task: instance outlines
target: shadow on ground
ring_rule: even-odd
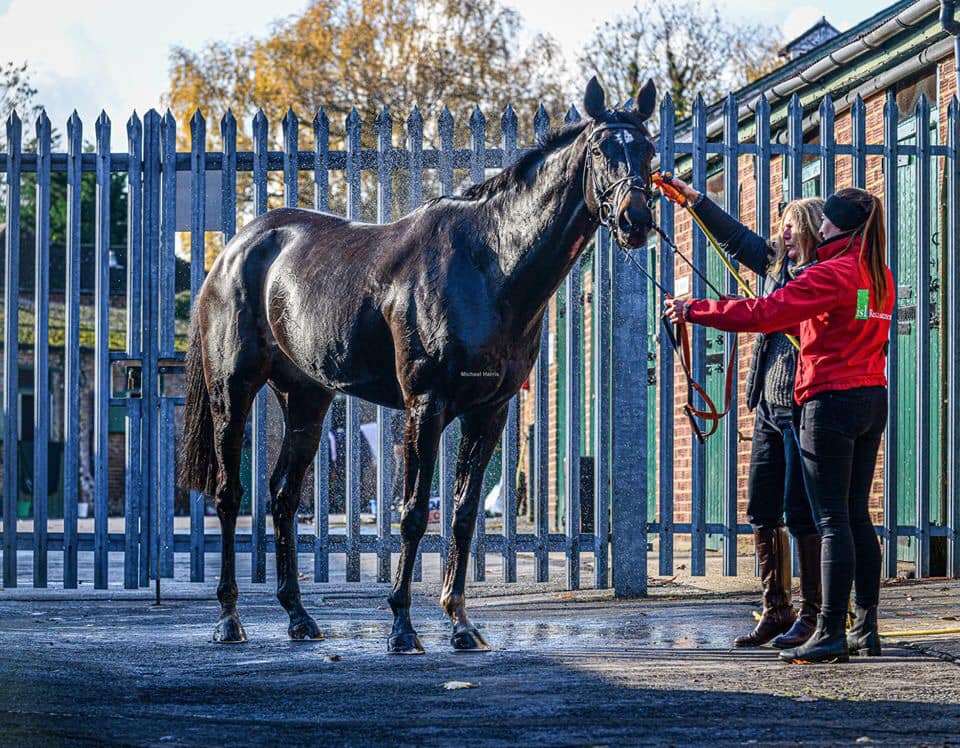
[[[415,618],[429,653],[421,657],[391,657],[384,653],[390,618],[380,594],[363,595],[309,595],[308,603],[328,637],[321,643],[291,643],[286,639],[284,614],[269,595],[246,596],[240,608],[251,642],[233,646],[214,645],[209,639],[218,608],[208,601],[172,601],[155,608],[146,601],[0,601],[0,740],[6,743],[97,742],[174,745],[326,742],[357,745],[376,743],[467,744],[728,743],[749,741],[827,743],[869,740],[900,743],[955,742],[960,711],[960,667],[904,649],[889,648],[883,658],[858,660],[846,666],[782,666],[772,650],[730,651],[726,643],[750,620],[747,600],[621,602],[518,598],[478,600],[473,612],[496,650],[486,655],[455,654],[447,646],[448,629],[433,600],[419,600]],[[476,688],[446,692],[441,684],[453,680],[472,682]]]

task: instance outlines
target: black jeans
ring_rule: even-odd
[[[800,424],[800,446],[805,484],[822,538],[822,558],[823,614],[839,615],[847,610],[851,587],[855,579],[857,605],[866,607],[878,604],[881,572],[881,554],[879,542],[868,509],[869,495],[874,476],[877,455],[887,418],[887,388],[877,386],[821,393],[804,404]]]
[[[785,514],[786,525],[792,535],[797,537],[818,532],[804,488],[799,447],[795,425],[799,409],[771,405],[762,397],[756,410],[747,492],[748,499],[747,512],[748,521],[756,528],[771,529],[783,527]]]

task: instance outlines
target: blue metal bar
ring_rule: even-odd
[[[74,589],[78,586],[77,541],[78,528],[79,424],[80,399],[79,394],[80,361],[79,356],[80,270],[81,203],[81,181],[80,160],[82,149],[82,124],[75,110],[67,121],[67,146],[68,150],[65,302],[64,375],[64,514],[63,579],[64,589]]]
[[[157,326],[158,315],[161,178],[160,115],[152,108],[145,116],[144,123],[143,278],[144,283],[142,303],[143,339],[141,424],[141,444],[145,476],[141,501],[140,543],[141,547],[140,587],[148,586],[150,579],[158,577],[159,569],[158,485],[159,481],[158,450],[158,364],[159,342]]]
[[[916,398],[916,428],[914,446],[916,458],[916,475],[915,492],[917,527],[920,531],[917,544],[916,577],[929,577],[930,552],[929,527],[931,478],[929,457],[930,453],[930,345],[931,287],[930,254],[931,235],[930,222],[930,109],[925,95],[921,94],[916,109],[916,212],[917,237],[916,270],[916,323],[917,329],[915,366]]]
[[[267,414],[266,392],[262,387],[255,396],[252,412],[252,423],[251,510],[252,539],[251,552],[251,582],[265,584],[267,543],[266,534],[266,510],[268,490],[266,437]],[[268,210],[267,174],[267,163],[266,159],[268,124],[264,111],[260,108],[253,119],[254,168],[253,175],[254,197],[254,212],[258,217]]]
[[[898,461],[899,457],[897,408],[896,398],[890,397],[888,404],[888,416],[884,439],[883,483],[883,511],[886,534],[884,545],[884,575],[890,578],[897,577],[898,536],[897,497]],[[898,109],[895,92],[891,89],[887,94],[884,109],[884,154],[883,158],[885,234],[892,239],[897,236],[898,216]],[[897,324],[892,324],[886,367],[888,393],[898,392],[898,337]],[[887,254],[887,261],[894,278],[898,278],[898,253],[895,243]]]
[[[423,119],[419,109],[415,106],[407,119],[408,171],[408,202],[409,210],[414,210],[420,206],[423,199],[423,171],[424,167],[423,148]],[[418,582],[422,580],[422,559],[424,544],[418,546],[417,556],[414,564],[413,581]],[[440,557],[441,565],[445,562],[447,551],[443,550]]]
[[[660,529],[659,534],[659,575],[666,576],[673,573],[674,539],[674,363],[672,352],[658,334],[659,346],[658,374],[659,406],[658,480]],[[674,105],[670,96],[665,94],[660,104],[660,141],[658,150],[661,155],[661,168],[666,172],[674,171],[675,155],[675,116]],[[662,236],[659,243],[659,254],[660,284],[671,293],[674,289],[674,259],[672,249]],[[673,236],[675,231],[675,209],[673,203],[665,199],[660,199],[660,224],[667,236]],[[604,318],[604,309],[599,309],[601,322]]]
[[[580,523],[580,472],[579,468],[581,447],[580,426],[581,404],[580,400],[581,332],[581,263],[578,258],[564,283],[565,305],[564,328],[566,341],[564,363],[566,420],[564,437],[565,499],[565,529],[569,542],[566,554],[566,589],[578,589],[580,585],[580,550],[579,545]]]
[[[788,202],[802,197],[802,158],[803,136],[802,124],[803,108],[798,95],[794,93],[788,105],[788,133],[787,166],[788,173],[787,192],[783,199]]]
[[[48,450],[50,435],[49,351],[49,283],[51,123],[44,110],[40,112],[36,124],[37,150],[35,262],[34,300],[35,308],[34,343],[34,415],[33,518],[33,587],[47,588],[47,548]]]
[[[947,477],[948,575],[960,578],[960,370],[960,262],[956,250],[947,254],[946,282],[947,286],[947,307],[943,316],[947,329],[947,350],[940,354],[948,357],[948,367],[946,401],[947,438]],[[948,241],[947,246],[953,248],[960,247],[960,101],[953,95],[948,108],[948,123],[947,127],[948,155],[945,165],[948,189],[947,217]]]
[[[866,185],[866,108],[862,97],[858,94],[851,109],[851,140],[852,182],[854,187],[865,189]]]
[[[407,121],[408,185],[408,209],[412,211],[419,207],[423,200],[422,185],[422,175],[424,166],[422,140],[423,142],[423,118],[418,108],[414,107]]]
[[[354,397],[347,397],[346,409],[346,507],[347,533],[346,582],[357,582],[361,579],[359,538],[360,534],[360,504],[361,500],[360,469],[360,402]],[[347,182],[348,190],[347,211],[349,220],[361,219],[361,179],[359,159],[361,144],[361,118],[356,109],[352,109],[346,120],[346,129],[348,160],[347,165]]]
[[[3,454],[4,587],[12,588],[17,586],[17,500],[19,489],[18,431],[19,369],[18,362],[19,340],[19,251],[20,247],[21,149],[22,123],[15,111],[9,117],[6,124],[8,151],[6,155],[7,180],[6,203],[6,234],[4,280],[4,336],[3,385],[4,389],[3,412],[4,425]]]
[[[592,342],[593,362],[593,393],[595,404],[595,423],[593,436],[594,466],[594,584],[596,589],[606,589],[609,585],[609,557],[611,489],[611,386],[611,330],[610,323],[611,293],[611,265],[613,246],[608,230],[602,227],[596,235],[594,249],[593,314],[595,322],[596,339]]]
[[[691,575],[696,576],[705,575],[706,553],[706,454],[705,446],[691,434],[691,519],[693,527],[691,534]],[[694,189],[706,193],[706,104],[699,94],[693,106],[693,129],[692,182]],[[694,380],[706,381],[706,329],[696,324],[692,329],[692,369]],[[694,228],[692,232],[692,257],[694,265],[699,268],[706,268],[706,240],[704,234]],[[697,274],[692,275],[693,298],[705,298],[706,288],[703,279]]]
[[[565,530],[568,541],[566,552],[566,587],[571,590],[580,588],[580,496],[581,416],[583,404],[580,397],[581,369],[583,358],[582,327],[581,315],[584,305],[582,289],[582,260],[578,258],[571,269],[564,284],[564,307],[565,358],[563,366],[565,381],[565,408],[566,418],[564,438],[565,502]],[[570,125],[580,120],[579,113],[571,106],[565,117],[565,124]]]
[[[475,107],[469,120],[469,126],[473,148],[470,171],[470,177],[473,184],[478,184],[484,181],[485,143],[485,119],[479,107]],[[484,581],[486,577],[486,532],[485,523],[484,496],[481,491],[480,504],[476,519],[476,528],[472,543],[473,581]]]
[[[725,360],[730,361],[733,368],[730,412],[723,422],[723,522],[724,526],[723,541],[723,575],[736,577],[737,571],[738,462],[739,434],[738,429],[737,384],[739,380],[737,375],[738,361],[730,356],[738,338],[734,332],[724,335]],[[725,148],[723,165],[724,201],[725,211],[735,219],[739,219],[738,127],[738,104],[735,96],[731,92],[724,103],[724,142]],[[727,293],[735,295],[739,293],[736,281],[729,272],[726,276]]]
[[[503,581],[508,583],[515,582],[517,578],[517,561],[515,544],[517,508],[516,482],[519,457],[520,420],[519,415],[519,396],[514,396],[509,403],[507,419],[501,439],[501,476],[500,487],[503,512],[502,528],[503,544]],[[509,104],[501,117],[502,148],[503,158],[501,166],[505,168],[511,164],[516,157],[517,147],[517,116]],[[528,480],[528,498],[530,493]]]
[[[98,169],[96,173],[95,272],[95,333],[93,457],[94,463],[94,583],[95,589],[106,589],[108,585],[108,557],[107,538],[109,515],[108,459],[109,455],[109,398],[112,390],[109,361],[109,308],[110,198],[110,119],[102,112],[95,125]]]
[[[835,192],[835,159],[836,155],[835,138],[835,117],[834,106],[831,98],[828,93],[821,101],[820,110],[820,182],[821,196],[825,198]]]
[[[160,124],[161,150],[161,198],[159,254],[157,258],[159,277],[158,300],[159,306],[157,319],[160,342],[160,355],[164,357],[174,353],[175,306],[176,189],[177,177],[175,165],[176,153],[176,121],[169,109],[164,115]],[[157,525],[159,536],[158,554],[159,574],[160,578],[172,578],[174,573],[174,553],[173,548],[175,492],[174,475],[175,470],[173,408],[166,406],[166,400],[160,399],[158,415],[158,438],[155,452],[158,466]],[[158,373],[158,397],[163,396],[164,376]]]
[[[390,581],[392,561],[391,556],[391,517],[394,494],[393,485],[394,411],[378,405],[376,410],[377,428],[377,488],[376,517],[378,536],[377,563],[377,582],[386,583]],[[376,121],[378,137],[378,188],[377,217],[378,223],[389,223],[393,217],[392,198],[392,172],[390,158],[392,147],[393,119],[385,106]]]
[[[284,146],[283,167],[284,201],[284,207],[291,208],[296,208],[299,200],[298,168],[297,155],[298,151],[299,121],[292,108],[288,108],[282,120],[282,129]]]
[[[221,186],[221,228],[224,246],[231,240],[236,232],[236,200],[237,192],[236,183],[237,157],[236,148],[237,126],[235,117],[229,108],[225,115],[221,118],[220,127],[222,146],[222,160],[223,164]]]
[[[141,357],[142,251],[142,152],[143,128],[140,120],[135,113],[127,122],[129,165],[127,176],[127,273],[126,356],[136,359]],[[128,391],[127,398],[125,440],[125,477],[124,498],[125,520],[124,569],[124,588],[137,590],[140,580],[140,545],[141,499],[143,486],[141,441],[142,437],[141,408],[142,398]]]
[[[327,582],[329,578],[329,546],[328,542],[329,522],[329,484],[330,468],[328,440],[332,423],[332,408],[328,408],[323,421],[320,444],[314,459],[314,533],[315,539],[313,551],[314,557],[314,582]],[[329,211],[329,180],[328,163],[329,141],[329,121],[323,109],[319,108],[313,120],[315,145],[313,169],[314,187],[314,209],[324,211]]]
[[[549,496],[549,378],[550,330],[549,311],[546,307],[543,315],[539,355],[536,362],[534,395],[535,399],[534,448],[535,455],[534,459],[535,469],[534,492],[536,533],[539,541],[535,554],[535,577],[537,582],[549,582],[549,548],[548,544]],[[535,140],[539,143],[549,130],[549,116],[541,103],[536,112],[534,119]]]
[[[191,143],[191,212],[190,216],[191,236],[191,255],[190,268],[191,290],[191,303],[195,302],[199,294],[205,277],[206,177],[206,154],[205,150],[206,134],[206,122],[198,108],[190,119]],[[191,532],[190,575],[192,582],[204,581],[205,553],[204,545],[205,501],[204,494],[193,489],[190,493],[190,528]]]
[[[317,112],[313,121],[315,144],[313,156],[314,196],[314,209],[322,211],[329,211],[329,120],[322,106]]]
[[[454,501],[454,487],[457,440],[454,434],[457,422],[453,422],[442,432],[439,448],[440,522],[441,545],[442,549],[440,558],[441,576],[445,576],[450,548]],[[452,156],[454,144],[454,119],[448,108],[444,107],[438,119],[438,129],[440,140],[439,171],[440,189],[442,195],[452,195],[454,177]]]

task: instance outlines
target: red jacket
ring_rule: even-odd
[[[695,299],[688,304],[687,317],[690,321],[731,332],[775,332],[795,329],[798,324],[801,346],[796,369],[795,398],[800,405],[821,392],[886,384],[885,364],[895,293],[892,275],[887,268],[888,297],[881,309],[876,309],[872,291],[868,291],[869,304],[864,306],[862,289],[870,289],[868,272],[859,260],[860,236],[855,237],[849,251],[842,252],[851,240],[848,234],[823,243],[818,249],[818,262],[804,270],[798,278],[765,298],[719,301]],[[858,295],[862,301],[858,311]]]

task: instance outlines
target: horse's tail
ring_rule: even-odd
[[[218,464],[214,447],[214,427],[209,394],[206,384],[204,372],[202,346],[198,317],[195,310],[191,320],[189,348],[186,357],[186,396],[183,438],[179,479],[180,487],[186,490],[196,489],[210,496],[215,495],[217,480]]]

